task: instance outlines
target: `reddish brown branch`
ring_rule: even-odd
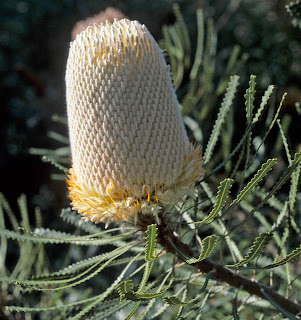
[[[273,288],[264,285],[258,282],[250,280],[249,278],[239,274],[231,269],[205,259],[194,264],[200,272],[208,274],[210,271],[210,276],[215,279],[226,283],[231,286],[247,292],[251,295],[255,295],[263,299],[267,300],[263,293],[265,293],[271,297],[278,305],[288,312],[294,315],[301,315],[301,305],[290,300],[277,293]],[[155,223],[158,228],[157,241],[165,250],[165,251],[174,255],[178,258],[180,262],[185,263],[185,260],[180,253],[182,253],[186,256],[192,257],[196,256],[196,253],[178,237],[174,235],[169,226],[166,212],[163,211],[159,213],[156,220],[153,215],[140,215],[138,220],[135,226],[144,231],[146,230],[148,225]]]
[[[195,264],[201,273],[210,273],[211,277],[219,281],[225,282],[231,286],[245,291],[252,295],[255,295],[266,300],[266,297],[264,296],[262,290],[266,293],[286,311],[295,315],[297,314],[301,314],[301,305],[290,300],[277,293],[273,288],[264,285],[258,282],[250,280],[249,278],[239,274],[232,270],[223,266],[212,263],[206,259]],[[166,226],[159,226],[158,241],[168,252],[177,256],[181,261],[185,261],[176,250],[174,246],[187,255],[192,257],[196,255],[189,246],[185,244],[169,230],[166,229]],[[168,237],[169,241],[166,241]]]

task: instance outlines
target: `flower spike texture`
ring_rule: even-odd
[[[108,22],[88,28],[77,36],[70,46],[66,72],[66,94],[68,119],[72,158],[72,167],[69,172],[67,181],[73,208],[79,211],[85,219],[94,222],[128,221],[135,223],[141,214],[156,214],[161,209],[177,204],[185,194],[193,195],[195,191],[195,181],[203,176],[203,163],[200,148],[195,148],[188,140],[167,65],[158,45],[145,26],[136,21],[124,19],[112,23]]]

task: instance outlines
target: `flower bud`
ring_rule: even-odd
[[[203,176],[201,151],[189,143],[167,65],[158,45],[145,26],[136,21],[123,19],[112,24],[108,22],[88,28],[84,31],[71,43],[66,72],[66,87],[67,107],[72,159],[72,166],[68,176],[69,194],[73,208],[79,211],[85,219],[95,222],[104,221],[136,221],[140,214],[154,214],[164,207],[175,205],[186,194],[194,195],[194,182]]]

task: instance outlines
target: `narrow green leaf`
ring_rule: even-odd
[[[169,296],[171,297],[165,297],[164,300],[167,304],[174,306],[183,306],[189,304],[189,302],[185,302],[181,301],[178,297],[174,296]]]
[[[230,234],[239,227],[241,226],[248,221],[257,210],[263,207],[263,205],[269,201],[281,187],[290,177],[292,173],[296,168],[299,164],[301,160],[301,150],[297,153],[296,153],[291,165],[290,165],[279,179],[274,185],[272,189],[256,207],[248,213],[247,217],[240,223],[231,230],[226,236]],[[297,225],[294,226],[298,229]],[[227,213],[226,211],[223,215]],[[273,202],[275,199],[274,197]],[[293,222],[292,225],[293,227]]]
[[[301,165],[300,164],[296,167],[298,168],[292,173],[291,178],[291,183],[289,195],[289,203],[291,212],[294,212],[294,209],[297,196],[298,187],[300,176],[301,169]]]
[[[64,144],[69,145],[70,142],[68,137],[58,133],[59,132],[52,131],[48,131],[47,136],[55,140]]]
[[[134,258],[122,271],[120,275],[117,278],[107,290],[97,297],[100,297],[95,301],[94,301],[86,307],[83,309],[75,316],[70,320],[73,320],[84,319],[83,316],[93,308],[102,302],[118,285],[124,276],[127,271],[135,260]],[[138,257],[139,255],[135,256]]]
[[[176,296],[171,296],[163,298],[163,299],[168,305],[177,306],[184,306],[195,302],[201,298],[204,293],[204,292],[209,280],[209,277],[206,277],[206,280],[203,287],[198,295],[194,298],[186,302],[181,300]]]
[[[189,76],[191,80],[195,80],[196,77],[199,71],[202,61],[203,50],[204,42],[204,23],[203,12],[201,9],[197,9],[197,26],[198,30],[197,35],[197,45],[194,62]]]
[[[105,239],[100,239],[94,238],[90,239],[88,238],[78,237],[74,235],[60,232],[53,230],[49,230],[52,234],[56,233],[57,237],[49,237],[40,235],[37,233],[31,233],[31,235],[23,234],[8,230],[0,230],[0,236],[4,236],[4,237],[19,241],[30,241],[34,243],[47,243],[54,244],[71,243],[75,245],[82,245],[86,246],[95,245],[99,245],[99,246],[108,244],[113,243],[117,240],[123,239],[125,237],[130,235],[132,233],[125,233],[120,235],[114,236],[109,237]]]
[[[249,86],[244,97],[245,97],[246,115],[248,123],[252,122],[251,121],[253,112],[254,104],[255,87],[256,83],[255,82],[256,76],[252,75],[250,77]]]
[[[243,189],[238,195],[234,201],[232,202],[231,207],[239,203],[246,195],[248,193],[263,179],[276,163],[277,161],[277,159],[275,158],[273,159],[269,159],[266,163],[262,164],[261,168],[260,168],[251,180]]]
[[[156,292],[146,293],[135,293],[136,297],[140,300],[149,300],[163,295],[171,286],[174,281],[173,277],[167,285],[166,285],[165,289],[164,289],[160,291],[157,290]]]
[[[6,213],[14,230],[14,231],[18,232],[18,222],[15,215],[6,199],[2,193],[0,193],[0,204],[3,208],[5,214]]]
[[[173,7],[174,14],[175,14],[179,31],[179,36],[181,37],[181,41],[183,44],[185,52],[184,57],[184,65],[186,68],[189,67],[190,63],[190,47],[191,47],[190,43],[190,39],[188,29],[186,24],[184,20],[180,9],[178,4],[174,4]]]
[[[149,301],[145,307],[144,311],[141,313],[138,319],[139,320],[144,320],[152,308],[152,307],[156,301],[156,299],[151,299],[153,300],[149,300]],[[167,271],[165,276],[163,280],[158,282],[161,282],[157,290],[158,291],[162,290],[163,287],[170,276],[172,272],[172,269],[168,270],[170,271]],[[152,287],[155,282],[154,282],[150,284],[149,283],[148,287]],[[154,315],[153,313],[152,315],[153,316],[147,319],[152,319]],[[156,281],[158,280],[159,279],[158,277]]]
[[[146,239],[145,256],[145,260],[148,262],[150,262],[156,258],[156,239],[157,235],[156,233],[158,229],[156,228],[156,224],[152,224],[147,227],[146,235],[147,233]]]
[[[77,214],[69,208],[64,208],[66,209],[62,209],[60,216],[63,220],[79,228],[88,233],[93,234],[97,233],[100,231],[100,227],[92,222],[83,220],[79,214]]]
[[[224,98],[220,109],[215,123],[211,134],[205,151],[204,158],[204,164],[208,163],[211,158],[213,151],[214,148],[218,140],[221,130],[222,125],[224,122],[229,109],[233,101],[234,96],[238,85],[238,81],[239,77],[237,76],[232,76],[230,79],[225,96]]]
[[[132,284],[127,284],[128,281],[125,281],[125,284],[122,284],[122,286],[118,288],[118,292],[120,295],[121,299],[126,299],[134,301],[144,301],[153,299],[163,295],[169,288],[173,282],[173,278],[168,285],[167,284],[166,288],[160,291],[152,292],[143,292],[139,293],[132,290],[134,288],[130,285]],[[127,293],[126,290],[130,290]]]
[[[133,309],[130,314],[129,314],[125,320],[129,320],[133,315],[135,313],[141,302],[142,301],[138,301]]]
[[[226,267],[238,267],[243,266],[243,265],[248,263],[260,255],[264,249],[266,245],[271,238],[272,237],[272,233],[268,232],[264,232],[266,233],[262,233],[256,238],[247,254],[244,259],[233,265],[226,265]]]
[[[280,312],[287,318],[291,320],[298,320],[293,315],[289,313],[280,306],[277,302],[273,300],[273,298],[268,295],[262,288],[261,290],[260,290],[267,300]]]
[[[296,166],[299,162],[300,164],[301,158],[301,149],[299,152],[295,153],[294,158],[291,163],[290,166],[291,167]]]
[[[65,173],[69,172],[67,168],[63,166],[53,158],[50,156],[46,156],[45,154],[42,158],[43,163],[44,162],[46,162],[50,163],[61,171]]]
[[[207,179],[208,177],[213,175],[226,165],[228,161],[232,159],[235,154],[236,154],[243,144],[249,135],[254,125],[252,124],[248,126],[243,136],[239,142],[227,158],[224,160],[211,171],[209,175],[208,173],[202,180],[203,181]]]
[[[217,243],[217,237],[216,235],[212,235],[207,237],[202,240],[202,249],[200,255],[198,259],[194,258],[191,258],[185,261],[189,264],[192,264],[203,260],[207,258],[215,247]]]
[[[269,99],[271,94],[272,94],[274,87],[273,85],[270,85],[265,92],[262,98],[262,100],[260,106],[257,111],[252,121],[253,124],[255,124],[259,119],[261,115],[261,114],[265,107]]]
[[[154,262],[146,262],[144,272],[143,277],[140,283],[137,291],[138,293],[142,291],[146,284],[148,279]]]
[[[86,299],[75,302],[69,304],[65,304],[56,306],[48,307],[42,307],[32,308],[28,307],[10,306],[6,306],[5,309],[14,312],[39,312],[56,311],[58,310],[72,308],[77,306],[82,305],[86,303],[95,301],[100,295],[90,298]]]
[[[216,201],[214,204],[213,208],[208,216],[208,217],[201,221],[194,223],[197,224],[205,223],[215,218],[222,209],[224,206],[229,195],[231,186],[232,186],[234,180],[230,179],[227,178],[221,182],[219,187],[218,188],[218,192],[216,197]]]
[[[297,259],[301,253],[301,244],[299,247],[294,250],[293,251],[293,252],[286,256],[286,257],[275,263],[273,263],[265,267],[262,268],[265,269],[269,269],[277,267],[293,261]]]
[[[7,274],[6,263],[5,265],[7,250],[7,240],[5,237],[1,237],[0,246],[0,274],[6,276]],[[0,229],[5,229],[5,223],[4,214],[1,204],[0,206]]]
[[[286,138],[281,124],[280,119],[277,119],[277,123],[279,127],[280,134],[281,136],[282,142],[285,148],[287,159],[288,157],[289,164],[291,164],[291,155],[290,155],[288,143]]]
[[[21,280],[11,277],[0,277],[1,281],[3,281],[17,284],[18,285],[25,286],[35,290],[44,291],[62,290],[68,287],[72,287],[85,281],[97,275],[113,261],[123,254],[128,251],[131,244],[128,244],[116,249],[100,256],[91,266],[85,270],[75,276],[69,277],[64,279],[56,280]],[[46,287],[52,285],[64,285],[67,283],[72,283],[68,285],[63,287],[41,288],[39,287]],[[131,259],[130,263],[137,259],[135,258]],[[99,267],[100,263],[102,265]],[[88,275],[85,277],[83,276]]]
[[[240,320],[240,318],[238,314],[237,305],[237,300],[238,292],[239,292],[238,290],[233,301],[232,311],[233,313],[233,319],[236,320]]]
[[[124,308],[132,302],[130,301],[119,302],[113,301],[114,302],[111,306],[107,308],[103,308],[98,311],[98,308],[100,307],[96,307],[97,311],[93,313],[93,316],[88,320],[100,320],[109,319],[113,318],[111,316],[118,311]],[[104,301],[101,305],[102,306],[104,305]]]
[[[123,300],[128,293],[133,293],[133,285],[132,280],[128,280],[120,283],[117,287],[117,291],[120,297],[120,300]]]

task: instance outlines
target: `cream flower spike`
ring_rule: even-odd
[[[145,26],[136,21],[124,19],[111,24],[108,22],[88,28],[76,37],[70,46],[66,75],[66,93],[70,140],[73,164],[68,176],[69,197],[73,207],[81,213],[84,219],[95,222],[128,221],[135,223],[141,214],[156,214],[160,209],[174,205],[186,194],[194,195],[194,182],[203,176],[201,150],[192,146],[188,140],[167,65],[159,47]]]

